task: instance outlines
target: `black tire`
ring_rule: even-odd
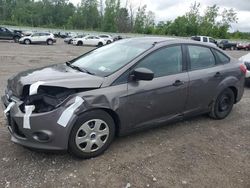
[[[96,110],[88,112],[87,112],[79,116],[78,119],[72,129],[70,134],[69,139],[68,149],[70,153],[77,157],[85,159],[92,158],[102,154],[110,145],[114,138],[115,134],[115,124],[113,119],[109,114],[102,110]],[[76,140],[76,138],[80,132],[79,131],[83,124],[87,123],[89,121],[95,120],[98,119],[104,121],[108,127],[109,133],[109,135],[105,138],[106,140],[104,144],[98,149],[94,151],[88,152],[82,151],[76,143],[75,138]],[[91,136],[92,132],[89,134],[87,134],[88,139],[91,139]],[[94,143],[91,147],[91,150],[94,145]]]
[[[72,39],[68,41],[68,44],[71,44],[72,43]]]
[[[221,49],[226,50],[226,48],[224,47]]]
[[[52,39],[48,39],[47,41],[47,45],[53,45],[53,40]]]
[[[77,44],[77,46],[82,46],[83,44],[83,42],[82,41],[78,41]]]
[[[19,36],[15,36],[13,39],[15,43],[18,43],[20,38]]]
[[[100,41],[97,46],[98,47],[102,47],[103,45],[102,41],[101,43]]]
[[[109,40],[108,39],[107,44],[110,44],[112,42]]]
[[[32,43],[31,42],[29,39],[25,39],[24,42],[24,44],[28,45]]]
[[[220,93],[213,105],[210,113],[209,114],[210,117],[214,119],[223,119],[227,117],[230,113],[233,107],[235,100],[235,96],[233,91],[229,88],[226,89]]]

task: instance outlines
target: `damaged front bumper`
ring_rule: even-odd
[[[29,115],[28,119],[30,127],[24,125],[27,120],[26,114],[21,111],[19,107],[23,102],[16,99],[9,99],[6,95],[1,98],[4,108],[9,130],[11,134],[11,140],[15,143],[28,147],[39,149],[50,150],[67,150],[68,146],[68,140],[71,128],[75,122],[77,116],[73,112],[70,117],[67,121],[67,124],[63,125],[60,124],[59,119],[62,118],[62,114],[67,110],[67,107],[63,106],[57,108],[51,111],[42,113],[34,113]]]

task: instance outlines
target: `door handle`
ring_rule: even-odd
[[[185,84],[183,83],[185,82],[179,81],[181,80],[176,80],[172,85],[177,87]]]
[[[222,75],[220,72],[217,72],[214,76],[215,78],[219,78],[223,76]]]

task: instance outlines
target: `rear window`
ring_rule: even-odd
[[[230,58],[225,55],[217,50],[213,49],[213,51],[215,54],[219,62],[217,63],[222,64],[229,63],[230,62]]]
[[[190,66],[191,70],[194,70],[207,68],[215,66],[215,60],[214,56],[212,52],[209,48],[205,47],[190,45],[188,46],[188,50],[190,58]]]

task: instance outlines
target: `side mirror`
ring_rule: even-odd
[[[133,75],[135,80],[142,80],[149,81],[153,79],[154,78],[154,74],[150,69],[144,68],[138,68],[134,70],[132,74]]]

